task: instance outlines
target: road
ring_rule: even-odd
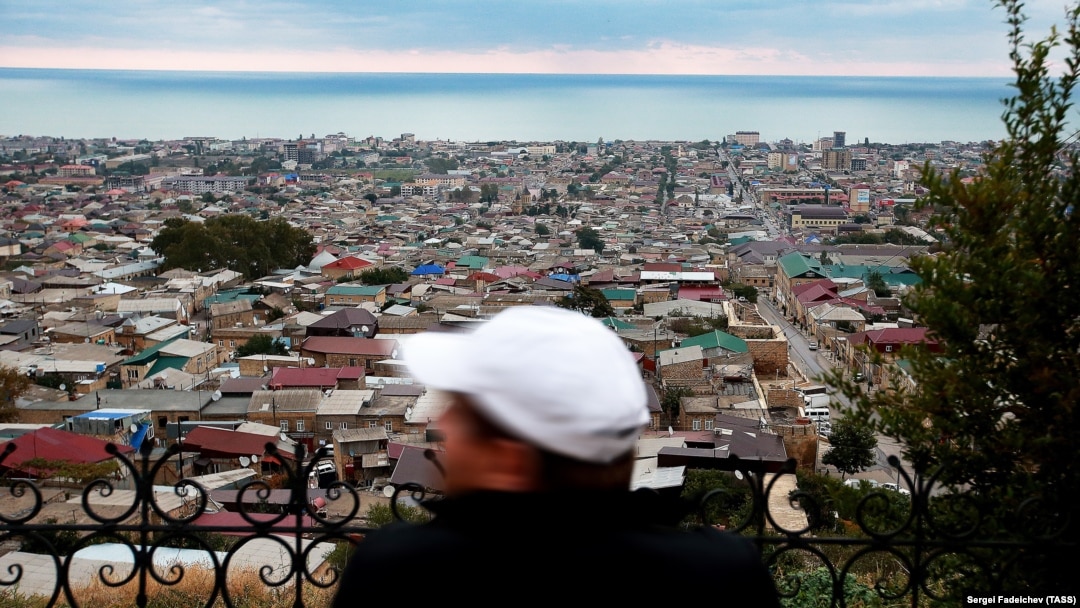
[[[808,379],[813,380],[820,377],[833,366],[823,351],[810,351],[808,338],[782,316],[765,297],[758,299],[758,312],[768,322],[780,327],[790,344],[789,358],[793,366]],[[897,472],[887,461],[889,456],[894,455],[901,459],[902,465],[910,469],[910,464],[905,461],[901,454],[901,446],[892,439],[882,435],[877,435],[876,461],[874,465],[853,477],[857,479],[872,479],[882,483],[888,482],[899,483],[904,487],[908,485],[898,478]],[[852,408],[850,401],[843,394],[833,393],[832,399],[837,405],[833,420]],[[818,463],[818,470],[825,469]]]

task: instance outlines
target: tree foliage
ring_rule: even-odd
[[[841,419],[833,427],[830,438],[831,450],[821,458],[823,464],[834,466],[845,476],[849,474],[855,474],[873,465],[876,461],[876,453],[877,441],[871,427],[853,420]]]
[[[237,357],[244,357],[259,354],[284,356],[288,354],[285,344],[272,336],[264,334],[260,334],[250,338],[243,344],[238,347],[236,351]]]
[[[1072,95],[1080,69],[1080,7],[1069,8],[1064,38],[1055,32],[1035,42],[1026,40],[1021,2],[1002,0],[1007,15],[1016,94],[1005,102],[1003,117],[1007,135],[988,152],[980,179],[962,181],[956,172],[946,175],[926,165],[922,180],[929,192],[919,205],[933,207],[947,247],[939,256],[914,258],[911,265],[923,279],[905,302],[942,348],[938,355],[921,348],[905,353],[916,388],[898,384],[872,394],[835,374],[828,379],[852,398],[858,417],[904,445],[904,454],[917,470],[940,472],[945,491],[961,495],[979,510],[978,533],[1032,537],[1036,532],[1063,528],[1062,513],[1075,512],[1080,484],[1080,437],[1077,415],[1080,391],[1080,264],[1075,245],[1080,241],[1080,222],[1075,207],[1080,198],[1080,176],[1076,175],[1077,153],[1069,144],[1075,137],[1067,122],[1072,114]],[[1064,569],[1067,562],[1045,553],[1028,556],[1014,569],[1024,575],[1024,582],[1005,581],[1004,590],[1056,589],[1076,575]],[[1050,51],[1063,45],[1064,66],[1060,74],[1051,72]],[[1080,529],[1074,518],[1063,539],[1075,543]]]
[[[18,420],[18,412],[15,401],[19,397],[29,389],[31,383],[28,377],[20,373],[17,367],[0,366],[0,422],[14,422]]]
[[[590,227],[583,227],[576,232],[576,234],[579,244],[582,249],[590,249],[594,250],[598,253],[602,253],[604,249],[605,244],[598,231]]]
[[[308,263],[316,252],[311,234],[305,230],[290,226],[287,221],[279,217],[262,222],[241,214],[231,214],[212,218],[202,223],[173,218],[166,221],[165,225],[152,242],[151,247],[166,258],[164,269],[177,268],[199,271],[227,268],[241,273],[248,279],[258,278],[279,267],[290,268]]]
[[[573,291],[556,302],[557,306],[577,311],[595,318],[601,318],[615,316],[615,311],[609,302],[599,290],[582,285],[575,285]]]
[[[385,285],[401,283],[408,279],[408,274],[404,269],[394,266],[387,266],[389,267],[375,268],[364,271],[360,274],[360,279],[363,284],[368,285]]]

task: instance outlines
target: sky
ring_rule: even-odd
[[[248,71],[779,75],[956,76],[1000,77],[1010,75],[1004,11],[989,0],[401,0],[374,2],[347,0],[224,0],[215,2],[198,0],[0,0],[0,67]],[[1046,36],[1052,23],[1064,23],[1063,0],[1031,0],[1026,6],[1032,38]]]

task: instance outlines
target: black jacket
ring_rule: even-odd
[[[774,585],[754,545],[742,537],[706,528],[684,531],[658,522],[667,518],[661,500],[651,492],[547,494],[489,493],[484,492],[428,504],[435,520],[423,525],[395,524],[370,534],[360,544],[343,574],[333,608],[370,605],[375,599],[449,599],[514,589],[513,603],[535,604],[534,600],[555,600],[574,606],[576,597],[639,602],[648,597],[680,598],[699,594],[701,598],[736,597],[741,600],[727,605],[779,606]]]

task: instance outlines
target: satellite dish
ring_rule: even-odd
[[[221,399],[222,395],[221,391],[220,390],[216,390],[211,396],[211,400],[216,402],[217,401]]]
[[[59,390],[66,390],[67,388],[66,384],[63,384],[63,383],[59,386]]]
[[[369,327],[366,325],[362,325],[361,327],[361,331],[364,333],[366,333],[369,331]]]
[[[88,343],[90,342],[90,338],[89,337],[85,337],[84,339],[84,343]]]
[[[129,428],[129,429],[131,433],[135,433],[137,432],[139,428],[138,424],[134,423],[132,423]]]
[[[250,459],[253,464],[258,462],[259,458],[257,455],[252,455],[250,458]]]
[[[247,467],[251,464],[251,460],[248,457],[242,456],[240,457],[239,458],[239,462],[242,467]]]
[[[394,488],[391,486],[385,486],[383,489],[383,493],[385,497],[392,498],[394,494]]]
[[[737,469],[734,473],[736,478],[740,480],[744,480],[744,476],[742,472],[738,470]]]

